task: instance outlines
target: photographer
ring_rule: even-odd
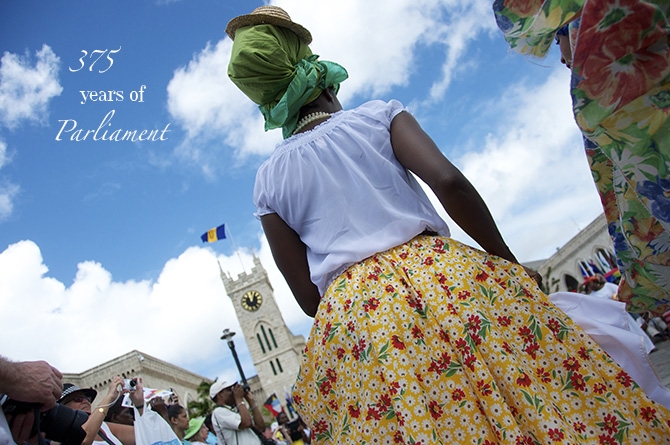
[[[256,405],[251,391],[236,383],[231,384],[223,380],[214,382],[210,388],[210,396],[217,406],[212,413],[212,422],[219,444],[254,445],[260,445],[261,441],[254,429],[254,425],[259,429],[264,426],[264,421],[260,411],[260,407]]]
[[[86,432],[86,437],[81,445],[134,445],[134,429],[132,425],[114,424],[113,429],[104,421],[108,410],[126,392],[130,392],[130,398],[141,413],[144,406],[144,399],[142,389],[138,380],[135,380],[135,390],[124,389],[124,379],[117,375],[111,380],[107,394],[96,408],[92,409],[91,404],[97,394],[95,390],[89,388],[82,389],[72,384],[66,383],[63,388],[63,393],[58,403],[73,409],[80,410],[88,414],[88,420],[81,426]]]
[[[0,396],[5,395],[14,400],[24,402],[34,403],[41,406],[40,411],[45,411],[54,407],[57,399],[61,396],[62,373],[44,361],[13,362],[0,355]],[[34,422],[34,414],[32,410],[28,412],[12,416],[5,420],[4,414],[0,411],[0,445],[16,443],[23,443],[29,440]],[[10,431],[9,424],[13,425]]]

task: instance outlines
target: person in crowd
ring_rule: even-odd
[[[5,396],[19,402],[33,403],[40,406],[42,412],[53,408],[62,393],[62,373],[45,361],[12,361],[0,355],[0,404],[5,402]],[[13,415],[6,420],[4,413],[0,409],[0,444],[23,443],[30,439],[35,418],[34,411]]]
[[[134,413],[132,408],[130,407],[123,406],[124,397],[119,397],[114,403],[108,410],[105,418],[105,422],[132,426],[134,425]]]
[[[303,311],[315,318],[293,393],[296,409],[311,429],[313,443],[361,444],[387,438],[397,443],[502,443],[591,443],[616,433],[610,428],[603,431],[602,422],[626,422],[629,441],[668,441],[670,412],[651,401],[610,358],[539,290],[536,273],[523,268],[504,242],[485,203],[465,176],[450,162],[399,101],[371,101],[345,111],[335,95],[348,73],[338,64],[321,60],[310,51],[311,34],[279,7],[265,6],[230,21],[225,31],[234,40],[227,75],[259,108],[267,129],[282,128],[284,140],[258,170],[254,191],[255,206],[274,258]],[[451,218],[485,250],[474,249],[448,237],[449,230],[411,173],[422,179],[432,189]],[[655,423],[639,416],[640,411],[654,413]]]
[[[212,423],[212,414],[210,413],[205,416],[205,420],[204,422],[208,430],[207,443],[210,445],[217,445],[218,442],[214,430]]]
[[[108,424],[104,420],[109,409],[127,390],[123,390],[124,382],[122,376],[116,376],[110,380],[108,392],[94,410],[92,404],[98,392],[91,388],[82,388],[70,383],[65,383],[58,403],[67,407],[85,412],[90,418],[81,426],[86,432],[86,437],[82,445],[88,445],[92,444],[99,445],[134,445],[134,430],[132,425],[116,424]],[[139,390],[130,391],[130,398],[140,411],[144,404],[144,397],[140,386],[138,385]]]
[[[205,422],[205,417],[197,417],[189,420],[189,425],[187,429],[184,434],[184,439],[193,445],[207,445],[208,429],[204,422]]]
[[[273,442],[277,445],[283,445],[285,444],[281,443],[274,439],[274,435],[273,430],[271,425],[265,425],[262,430],[261,433],[264,438],[268,441],[272,441]]]
[[[189,427],[189,418],[188,413],[184,407],[178,404],[169,405],[167,409],[167,414],[169,423],[178,439],[184,444],[189,444],[185,439],[185,434]]]
[[[212,422],[217,438],[218,443],[223,444],[257,445],[261,443],[258,435],[254,432],[253,428],[263,429],[264,421],[259,407],[256,403],[250,390],[246,390],[243,386],[236,383],[231,383],[225,380],[217,380],[211,385],[209,395],[217,406],[212,413]]]
[[[667,195],[670,188],[670,126],[667,97],[670,86],[670,47],[667,37],[669,4],[664,0],[627,0],[624,7],[614,3],[592,0],[517,0],[513,1],[495,0],[493,7],[498,24],[511,48],[526,55],[545,56],[555,35],[561,50],[561,59],[572,72],[571,89],[575,118],[584,136],[586,155],[604,210],[622,278],[619,284],[618,297],[629,304],[629,310],[636,313],[651,312],[657,317],[670,308],[670,211]]]

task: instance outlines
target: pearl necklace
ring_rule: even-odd
[[[294,135],[298,132],[303,128],[309,124],[317,120],[324,118],[328,118],[332,115],[326,112],[319,111],[317,112],[311,113],[305,116],[299,120],[293,133]]]

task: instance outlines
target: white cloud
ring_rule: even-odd
[[[445,54],[441,78],[435,80],[429,99],[434,100],[443,94],[466,51],[467,44],[482,32],[490,30],[494,24],[490,6],[486,0],[425,0],[371,1],[343,0],[325,12],[322,3],[284,0],[273,3],[289,11],[293,20],[309,28],[313,36],[312,51],[323,59],[338,62],[346,68],[350,76],[342,86],[339,96],[343,105],[357,97],[375,98],[394,87],[407,85],[413,75],[421,68],[416,66],[414,56],[419,46],[437,45]],[[281,137],[280,131],[263,132],[262,118],[256,107],[227,78],[227,69],[232,43],[227,37],[214,44],[210,43],[185,66],[177,69],[168,87],[168,109],[176,123],[186,129],[187,135],[176,154],[200,165],[206,173],[211,174],[209,156],[226,146],[233,147],[240,158],[250,154],[269,154]],[[213,138],[223,140],[219,147],[211,143]]]
[[[250,254],[241,251],[230,257],[215,254],[211,248],[190,247],[177,257],[167,261],[157,280],[117,282],[100,263],[89,261],[80,263],[72,284],[68,286],[49,276],[38,245],[27,240],[9,246],[0,257],[0,324],[8,335],[1,336],[0,345],[3,355],[16,360],[46,360],[64,372],[80,372],[135,349],[187,368],[212,379],[221,373],[235,379],[236,370],[227,347],[219,338],[224,327],[238,332],[235,342],[249,376],[255,374],[232,306],[219,276],[218,259],[223,270],[235,277],[242,271],[242,260],[248,272],[253,264]],[[284,318],[295,334],[306,334],[311,322],[299,309],[271,258],[267,243],[263,242],[258,257],[266,267]]]
[[[11,215],[13,211],[14,200],[20,191],[20,187],[6,179],[0,177],[0,222],[6,219]],[[10,162],[10,154],[9,156],[6,142],[0,137],[0,169]]]
[[[0,61],[0,122],[8,128],[14,128],[23,120],[38,122],[44,122],[48,113],[47,105],[52,98],[59,95],[63,89],[59,84],[58,73],[60,60],[48,45],[43,45],[43,47],[35,53],[36,61],[33,67],[29,55],[21,56],[6,51]]]

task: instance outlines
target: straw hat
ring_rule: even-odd
[[[308,30],[300,25],[292,21],[290,17],[286,11],[279,7],[270,5],[266,5],[257,8],[249,14],[236,17],[230,20],[226,28],[226,32],[229,37],[234,40],[237,29],[247,26],[263,24],[269,24],[287,28],[294,32],[305,44],[310,44],[312,40],[312,36]]]

